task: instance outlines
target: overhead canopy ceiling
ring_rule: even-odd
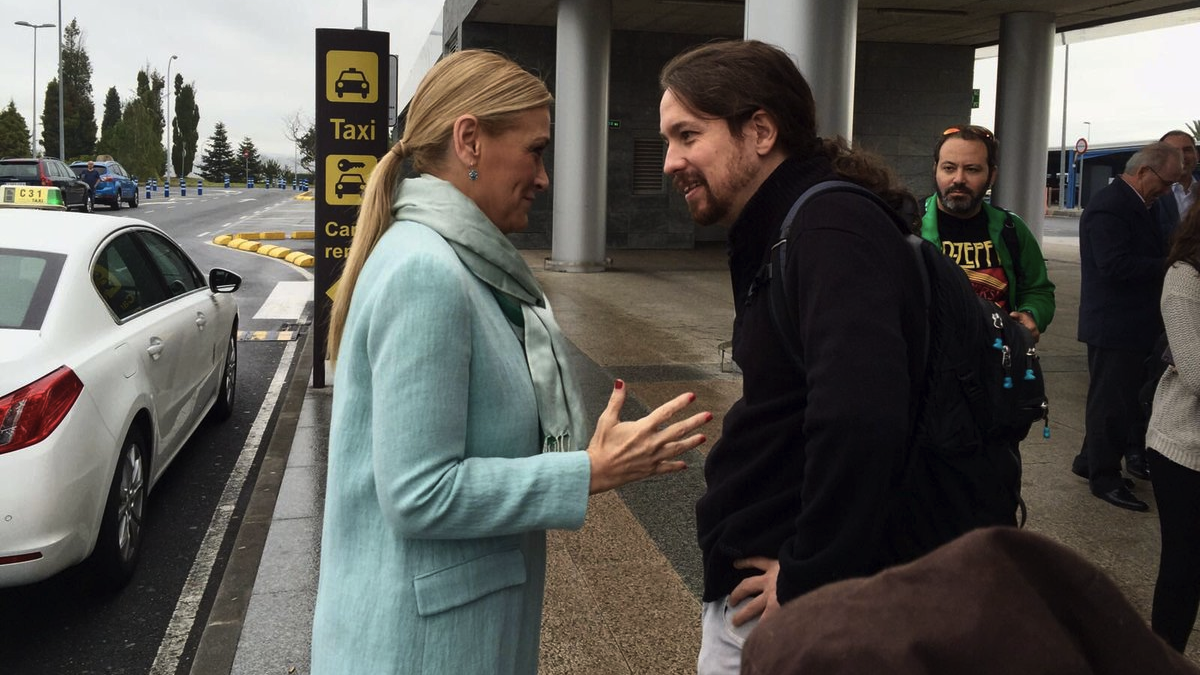
[[[1197,20],[1194,2],[1174,0],[1031,0],[859,0],[858,39],[868,41],[967,45],[978,47],[998,43],[1001,17],[1005,14],[1026,11],[1053,12],[1059,32],[1092,27],[1145,17],[1159,17],[1142,28],[1165,26]],[[742,36],[745,0],[613,0],[613,29],[692,34]],[[558,0],[478,0],[468,19],[482,22],[553,26],[556,22]],[[1173,18],[1160,15],[1188,9],[1193,12]]]

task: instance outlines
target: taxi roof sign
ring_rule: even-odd
[[[15,207],[53,209],[66,209],[60,188],[55,187],[16,185],[2,185],[0,189],[0,207]]]

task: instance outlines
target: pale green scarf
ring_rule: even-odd
[[[465,267],[497,293],[505,295],[519,303],[524,325],[524,347],[534,389],[543,440],[542,451],[563,451],[581,449],[585,442],[585,418],[577,387],[566,357],[565,339],[556,323],[544,294],[526,263],[512,244],[472,201],[450,183],[429,175],[400,181],[392,208],[396,220],[417,222],[435,231],[449,243]]]

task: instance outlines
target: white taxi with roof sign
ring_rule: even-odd
[[[15,185],[10,184],[0,186],[0,207],[19,207],[67,210],[60,189],[55,187]]]
[[[204,275],[178,245],[162,231],[141,220],[24,207],[53,204],[55,194],[18,185],[10,203],[7,185],[0,195],[0,588],[36,582],[86,560],[104,586],[119,587],[129,582],[140,554],[147,495],[205,416],[222,421],[231,415],[236,389],[238,309],[231,293],[241,286],[238,274],[217,268]]]

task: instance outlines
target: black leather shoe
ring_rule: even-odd
[[[1133,476],[1142,480],[1150,480],[1149,466],[1144,457],[1145,456],[1130,456],[1125,459],[1125,468],[1126,472]]]
[[[1073,464],[1071,470],[1073,474],[1085,479],[1089,478],[1088,477],[1086,470],[1081,469]],[[1130,479],[1126,478],[1122,478],[1123,485],[1128,489],[1132,490],[1136,484]]]
[[[1149,510],[1149,505],[1139,499],[1127,488],[1123,487],[1119,487],[1102,493],[1094,493],[1095,496],[1117,507],[1139,512],[1144,512]]]

